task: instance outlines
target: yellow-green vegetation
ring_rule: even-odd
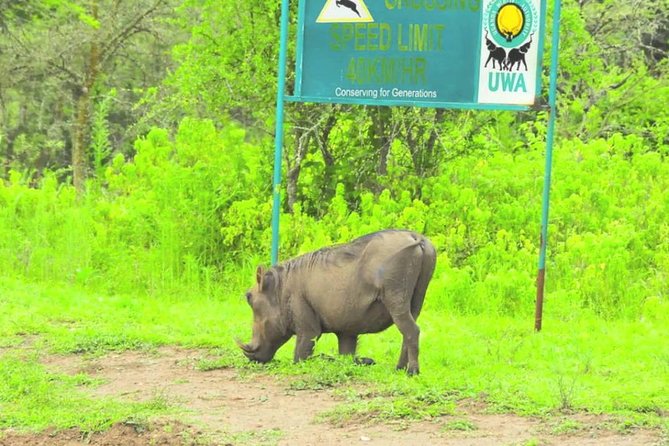
[[[28,285],[20,281],[4,279],[0,282],[3,345],[10,350],[29,334],[34,355],[50,352],[99,354],[122,349],[147,349],[166,344],[211,348],[218,359],[201,364],[199,368],[236,367],[248,373],[290,374],[294,389],[348,388],[347,384],[366,383],[365,390],[341,390],[345,403],[323,417],[338,424],[350,419],[415,419],[452,414],[457,401],[464,398],[481,399],[493,411],[538,415],[556,414],[566,411],[618,414],[628,426],[659,426],[666,422],[669,352],[666,321],[606,320],[583,312],[568,318],[548,316],[542,334],[533,333],[529,316],[465,315],[439,308],[439,295],[431,296],[421,317],[423,374],[413,380],[392,369],[402,339],[395,329],[361,338],[360,354],[377,359],[377,366],[358,367],[345,358],[323,358],[318,355],[335,355],[335,338],[325,335],[317,345],[316,358],[294,366],[290,344],[281,349],[275,361],[265,366],[251,364],[233,347],[232,336],[250,336],[250,312],[236,291],[230,290],[217,297],[186,295],[179,298],[158,299],[145,295],[104,295],[66,284]],[[72,378],[47,372],[34,358],[11,353],[1,356],[3,383],[0,393],[7,426],[37,429],[51,425],[99,430],[110,423],[163,412],[167,407],[157,404],[127,406],[90,400],[69,392],[78,385],[92,385],[84,375]],[[229,274],[247,276],[252,271],[243,269]],[[79,411],[88,404],[95,410]]]
[[[232,338],[250,339],[251,315],[242,294],[252,283],[256,266],[269,259],[278,4],[276,0],[233,2],[202,0],[136,0],[119,9],[106,0],[27,0],[19,2],[0,0],[0,429],[39,430],[50,426],[95,431],[124,420],[138,422],[176,409],[161,397],[140,405],[89,396],[97,381],[86,375],[69,376],[47,368],[41,361],[48,354],[94,355],[172,345],[210,349],[211,354],[197,365],[202,370],[231,366],[244,374],[289,375],[292,390],[335,388],[345,402],[322,417],[337,424],[353,419],[412,420],[454,414],[460,400],[474,401],[487,410],[553,418],[556,433],[580,430],[579,421],[554,421],[572,411],[614,415],[620,430],[638,426],[661,426],[669,436],[669,121],[668,2],[564,1],[558,83],[558,115],[551,200],[543,332],[533,332],[535,286],[547,116],[544,110],[519,113],[293,104],[287,108],[280,256],[285,258],[381,229],[406,227],[426,234],[438,248],[438,262],[421,317],[421,375],[412,379],[392,370],[402,342],[396,328],[360,339],[360,354],[377,360],[377,365],[363,368],[335,355],[335,337],[322,336],[312,360],[292,365],[291,342],[267,365],[248,364]],[[476,429],[470,422],[456,420],[443,426],[446,431]],[[282,433],[263,430],[258,436],[276,442]]]
[[[0,420],[0,429],[11,428],[21,430],[31,430],[78,428],[85,432],[98,431],[109,428],[114,422],[125,421],[139,423],[145,422],[152,416],[170,413],[169,404],[159,396],[145,403],[123,403],[106,399],[92,399],[83,393],[81,388],[96,385],[89,377],[82,374],[73,376],[49,372],[37,360],[36,356],[27,356],[23,354],[9,353],[0,356],[0,409],[2,413]]]
[[[386,227],[407,227],[427,232],[439,249],[438,266],[420,319],[423,374],[414,380],[391,371],[401,343],[396,329],[362,338],[359,354],[375,358],[379,365],[360,368],[344,359],[311,361],[293,366],[290,343],[280,351],[275,362],[263,367],[247,364],[233,344],[233,337],[250,338],[250,311],[241,295],[252,282],[255,265],[266,259],[269,236],[267,226],[268,198],[255,192],[254,147],[243,141],[243,131],[231,125],[219,132],[206,122],[186,121],[175,142],[158,130],[139,142],[134,160],[117,159],[107,170],[105,190],[94,187],[77,200],[75,190],[47,175],[38,187],[29,187],[17,173],[0,186],[0,265],[0,332],[3,346],[1,395],[4,426],[38,429],[51,425],[101,429],[113,422],[167,410],[162,404],[127,406],[87,399],[68,390],[87,383],[85,377],[70,378],[48,372],[34,358],[43,353],[100,354],[114,350],[145,349],[168,344],[215,349],[217,359],[200,364],[201,369],[232,366],[254,373],[296,374],[292,388],[323,388],[363,382],[372,384],[372,394],[347,393],[347,402],[324,417],[335,423],[352,418],[413,419],[452,414],[456,401],[465,398],[481,399],[494,411],[541,415],[573,410],[621,415],[621,426],[666,426],[669,403],[669,306],[666,295],[669,249],[667,229],[669,170],[658,153],[622,154],[635,139],[620,137],[586,143],[568,140],[557,147],[545,327],[540,334],[532,332],[535,263],[538,246],[533,234],[538,214],[542,157],[540,152],[463,157],[450,163],[439,177],[426,179],[420,199],[403,192],[363,193],[359,207],[351,212],[338,192],[321,218],[312,217],[298,207],[283,216],[283,253],[296,253]],[[316,354],[334,355],[334,339],[324,335]],[[15,352],[28,335],[34,352],[26,358]],[[209,146],[189,142],[196,129],[209,135]],[[235,163],[242,175],[231,178],[224,166]],[[207,185],[225,186],[226,194]],[[89,404],[94,410],[77,410]]]

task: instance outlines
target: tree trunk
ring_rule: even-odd
[[[394,135],[389,130],[392,118],[390,108],[386,107],[378,107],[371,113],[372,123],[372,136],[371,140],[374,151],[378,154],[377,173],[380,177],[387,175],[387,162],[389,151]]]
[[[86,161],[85,146],[87,139],[89,116],[89,106],[90,94],[86,91],[81,94],[77,100],[77,115],[75,124],[72,153],[72,162],[73,184],[78,193],[83,193],[86,176]]]
[[[75,99],[77,110],[74,132],[72,155],[73,184],[79,195],[83,192],[87,173],[87,158],[86,149],[88,142],[90,130],[90,112],[91,92],[99,74],[100,66],[100,49],[96,35],[90,45],[90,50],[88,56],[88,62],[82,87]],[[98,1],[92,3],[92,16],[98,20]]]
[[[298,201],[298,183],[301,170],[301,164],[306,155],[311,138],[311,132],[306,133],[297,127],[295,134],[295,141],[296,147],[294,157],[288,157],[287,162],[288,166],[287,179],[287,200],[288,212],[293,213],[294,204]]]

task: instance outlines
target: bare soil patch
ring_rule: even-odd
[[[84,434],[78,430],[74,429],[62,431],[48,431],[38,434],[18,434],[7,431],[0,439],[0,446],[85,446],[89,445],[104,446],[182,446],[186,444],[196,444],[194,439],[203,434],[190,427],[176,423],[155,425],[149,430],[126,424],[118,424],[103,433]]]
[[[165,420],[148,428],[121,424],[115,426],[107,432],[84,437],[77,431],[48,432],[37,435],[20,435],[7,432],[0,436],[0,446],[47,445],[183,445],[207,444],[222,445],[251,445],[255,444],[302,445],[421,445],[486,446],[535,444],[539,445],[632,446],[661,445],[662,440],[658,431],[638,429],[626,434],[607,429],[605,417],[582,414],[548,421],[506,414],[486,414],[480,404],[460,404],[457,415],[420,422],[357,424],[339,427],[317,422],[318,415],[342,403],[330,390],[290,390],[289,381],[263,375],[246,376],[233,369],[198,371],[194,365],[204,352],[172,348],[161,348],[156,353],[136,352],[115,353],[99,358],[87,358],[75,355],[46,357],[43,362],[54,370],[73,374],[81,372],[103,379],[105,383],[91,391],[96,395],[142,402],[159,396],[184,409],[179,421]],[[578,427],[556,435],[560,423]]]

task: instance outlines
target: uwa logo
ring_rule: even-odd
[[[482,20],[481,52],[478,101],[486,103],[530,104],[534,102],[534,94],[536,86],[537,62],[538,51],[535,36],[538,32],[540,17],[538,12],[540,0],[484,0]]]

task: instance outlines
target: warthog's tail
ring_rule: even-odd
[[[414,289],[411,301],[411,314],[416,320],[422,308],[428,285],[432,277],[436,263],[436,250],[430,241],[423,237],[420,241],[419,245],[422,250],[422,262],[419,275]]]

